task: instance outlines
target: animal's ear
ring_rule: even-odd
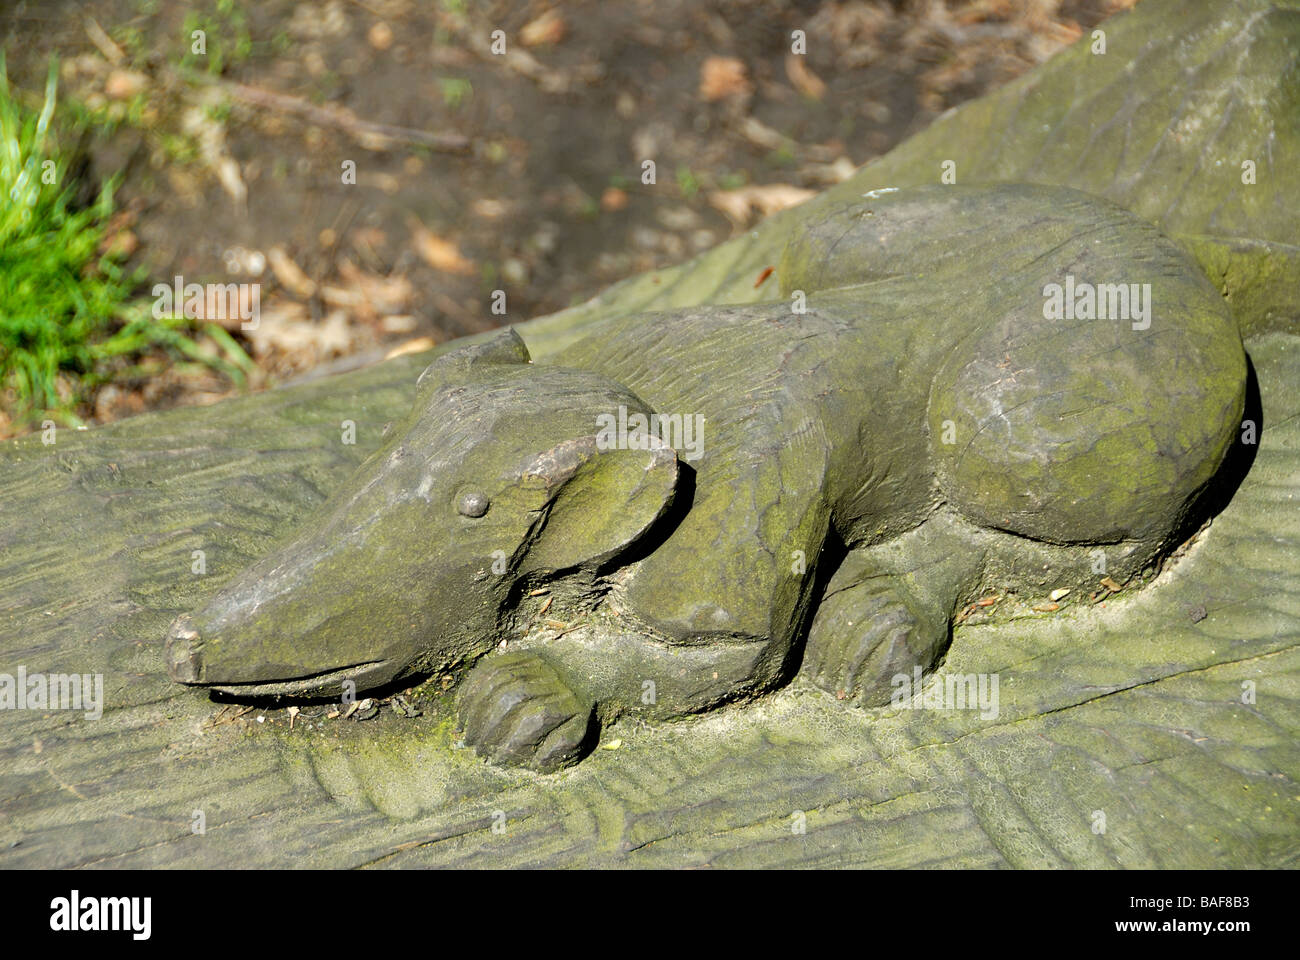
[[[521,484],[535,487],[551,503],[544,528],[522,564],[522,572],[565,569],[580,566],[595,567],[620,554],[639,540],[671,506],[678,479],[678,461],[674,450],[652,435],[631,438],[645,449],[600,449],[593,435],[568,440],[533,459],[522,472]]]
[[[505,328],[488,335],[477,338],[434,359],[422,373],[417,383],[417,390],[422,390],[432,383],[466,379],[470,372],[482,366],[492,364],[526,364],[532,361],[526,345],[513,328]]]

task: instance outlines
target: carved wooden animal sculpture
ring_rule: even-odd
[[[1239,333],[1221,297],[1193,262],[1153,227],[1116,206],[1068,189],[1021,185],[881,191],[827,214],[790,239],[778,271],[783,299],[755,306],[714,306],[609,320],[548,362],[534,364],[512,330],[442,355],[421,374],[410,418],[296,534],[169,631],[166,660],[176,681],[244,695],[332,695],[349,679],[361,690],[427,672],[466,668],[458,703],[466,741],[494,760],[550,771],[581,757],[609,719],[628,711],[669,719],[763,693],[801,668],[815,683],[851,703],[887,703],[894,675],[931,666],[947,645],[955,611],[991,590],[1039,596],[1054,588],[1095,589],[1099,549],[1109,576],[1122,582],[1155,564],[1205,519],[1206,499],[1241,423],[1247,372]],[[601,424],[639,414],[704,418],[697,460],[637,431],[610,444]],[[539,620],[565,623],[565,630],[528,629]]]

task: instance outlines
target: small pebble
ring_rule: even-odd
[[[402,716],[408,718],[413,718],[421,715],[421,711],[404,698],[400,696],[395,696],[392,702],[394,709]]]

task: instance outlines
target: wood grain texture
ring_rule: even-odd
[[[960,627],[943,669],[1001,676],[1000,715],[894,708],[852,710],[800,682],[758,703],[655,728],[617,727],[609,735],[622,743],[551,779],[488,767],[452,743],[449,704],[421,718],[289,726],[283,710],[210,727],[222,707],[164,679],[160,640],[170,617],[216,587],[285,529],[373,441],[405,400],[384,368],[354,375],[322,396],[315,385],[214,408],[144,417],[42,446],[29,440],[10,445],[0,471],[6,501],[0,555],[3,668],[104,674],[107,710],[97,722],[69,712],[5,711],[0,720],[0,862],[7,866],[538,865],[1278,866],[1296,859],[1300,638],[1300,396],[1300,343],[1286,335],[1251,341],[1265,410],[1259,455],[1237,496],[1188,554],[1142,595],[998,626]],[[337,421],[350,413],[359,425],[357,449],[339,445]],[[209,550],[209,576],[190,574],[190,549]],[[194,810],[205,812],[207,835],[189,832]],[[1107,814],[1106,834],[1090,830],[1097,809]],[[1255,683],[1256,703],[1242,704],[1244,681]],[[802,810],[807,833],[792,831]]]

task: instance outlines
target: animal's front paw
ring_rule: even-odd
[[[593,724],[594,705],[580,697],[546,661],[531,653],[513,653],[480,660],[467,677],[459,699],[459,716],[465,742],[493,762],[526,766],[545,774],[578,761],[587,751]]]
[[[802,672],[818,686],[840,699],[866,706],[879,706],[891,701],[894,677],[901,674],[911,677],[916,666],[927,669],[936,661],[948,638],[946,619],[927,615],[904,589],[885,578],[874,578],[841,589],[829,590],[810,629]]]

